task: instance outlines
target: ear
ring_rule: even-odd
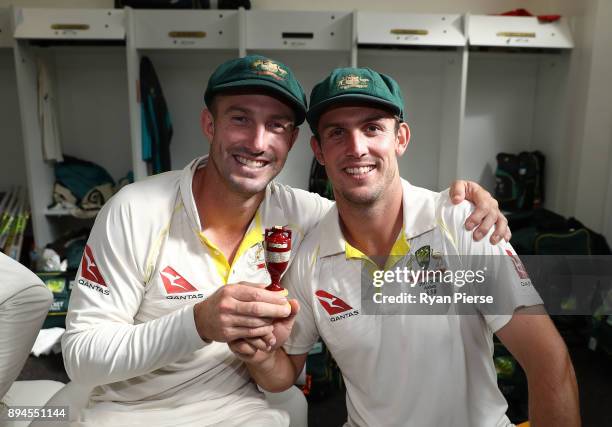
[[[209,145],[213,141],[214,133],[214,118],[212,114],[209,109],[206,108],[202,110],[200,118],[200,123],[202,132],[209,142]]]
[[[397,144],[395,150],[398,157],[402,156],[406,150],[409,143],[411,134],[410,129],[407,123],[404,122],[400,123],[398,133],[396,137]]]
[[[315,157],[319,163],[319,164],[324,165],[325,165],[323,154],[322,152],[320,143],[314,135],[312,135],[310,141],[310,145]]]

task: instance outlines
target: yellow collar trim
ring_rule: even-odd
[[[223,284],[227,284],[231,270],[234,265],[248,249],[262,242],[263,242],[263,230],[261,224],[261,218],[258,210],[254,218],[255,225],[246,233],[241,242],[231,265],[229,263],[222,251],[201,232],[199,233],[200,241],[209,248],[209,252],[218,273],[223,280]]]
[[[385,263],[384,269],[386,270],[391,268],[402,258],[408,255],[410,250],[410,246],[405,236],[404,228],[403,227],[389,254]],[[357,259],[364,260],[370,263],[378,269],[377,264],[362,252],[345,241],[345,253],[346,259]]]

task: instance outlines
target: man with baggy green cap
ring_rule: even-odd
[[[348,426],[402,426],[471,427],[512,426],[506,415],[507,404],[498,387],[492,353],[494,332],[525,369],[529,385],[530,419],[534,426],[580,426],[576,380],[566,346],[542,307],[542,301],[509,243],[502,241],[494,245],[474,241],[463,225],[473,208],[468,202],[453,204],[448,192],[437,193],[414,186],[399,176],[397,159],[405,153],[410,140],[410,129],[404,119],[404,102],[400,88],[392,78],[367,68],[338,68],[312,89],[307,119],[313,133],[310,143],[317,160],[324,165],[332,186],[336,203],[303,241],[282,283],[297,300],[295,318],[275,338],[284,346],[271,351],[257,349],[244,340],[230,342],[230,348],[243,360],[257,383],[268,391],[280,391],[292,385],[303,368],[308,353],[319,338],[323,339],[342,372],[347,391]],[[464,280],[471,271],[474,281],[465,286]],[[407,274],[402,280],[401,272],[421,273],[421,277]],[[441,281],[450,274],[458,280]],[[404,283],[405,294],[396,290]],[[482,284],[475,278],[482,274]]]
[[[262,241],[265,228],[287,224],[292,231],[294,251],[334,203],[310,193],[272,181],[284,165],[306,113],[306,95],[289,67],[270,58],[254,55],[222,63],[209,79],[205,95],[206,108],[201,112],[201,128],[210,145],[209,155],[195,159],[182,170],[157,175],[125,187],[104,206],[93,227],[72,293],[62,345],[66,370],[74,383],[93,388],[88,406],[79,416],[84,425],[109,424],[261,426],[288,425],[285,413],[270,409],[251,379],[244,363],[232,353],[226,343],[249,338],[249,345],[266,350],[276,346],[278,332],[292,322],[295,303],[263,288],[270,280],[265,264]],[[499,236],[507,234],[506,222],[488,193],[473,183],[458,181],[453,186],[458,198],[469,197],[481,210],[472,220],[486,231],[496,222]]]

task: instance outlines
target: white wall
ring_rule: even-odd
[[[605,198],[608,192],[608,183],[612,130],[610,107],[611,93],[610,89],[612,72],[612,28],[610,24],[612,20],[612,2],[605,0],[599,0],[596,5],[595,32],[592,48],[592,57],[587,94],[586,108],[584,112],[585,118],[578,167],[577,193],[574,211],[576,217],[582,220],[587,225],[599,230],[603,229],[604,211],[606,203]]]
[[[338,10],[353,10],[351,9],[423,13],[463,13],[468,12],[482,14],[488,14],[497,13],[518,8],[525,8],[534,13],[554,13],[557,1],[549,0],[414,0],[409,1],[393,0],[372,1],[368,0],[336,0],[332,3],[328,0],[293,1],[271,0],[251,0],[253,8],[262,9],[291,10]],[[23,7],[67,7],[84,8],[91,7],[112,8],[115,0],[0,0],[0,7],[5,7],[12,4]],[[576,10],[569,5],[565,5],[567,11],[572,11]]]
[[[610,172],[612,149],[612,103],[610,93],[610,76],[612,76],[612,29],[609,24],[612,19],[612,3],[608,0],[587,0],[583,2],[574,2],[570,0],[556,0],[558,11],[573,13],[572,29],[575,42],[570,69],[570,88],[568,121],[564,127],[570,138],[568,162],[564,165],[567,194],[564,208],[560,212],[568,216],[574,216],[591,228],[597,231],[603,231],[607,226],[607,239],[612,242],[612,226],[610,218],[612,214],[612,179]],[[581,3],[579,8],[573,3]]]

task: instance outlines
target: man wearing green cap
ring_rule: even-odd
[[[399,176],[397,158],[405,153],[411,133],[404,119],[404,104],[400,89],[394,79],[366,68],[338,68],[313,88],[307,118],[314,135],[310,143],[318,161],[324,165],[333,187],[336,204],[305,239],[282,283],[298,301],[292,303],[295,319],[277,327],[275,351],[259,350],[247,340],[232,341],[230,348],[244,361],[256,382],[269,391],[280,391],[293,384],[304,365],[307,354],[321,336],[342,372],[347,391],[348,426],[425,426],[484,427],[513,425],[506,416],[507,404],[497,385],[495,368],[492,358],[494,332],[526,370],[529,385],[530,419],[534,426],[580,426],[576,380],[566,346],[541,306],[542,302],[511,246],[504,241],[496,245],[474,241],[462,225],[473,208],[466,202],[453,206],[448,193],[436,193],[411,185]],[[470,284],[442,281],[442,275],[464,279],[471,271],[473,280]]]
[[[251,381],[245,366],[229,349],[226,343],[249,337],[251,344],[266,350],[276,343],[273,331],[292,321],[291,309],[284,298],[255,284],[269,283],[262,246],[263,229],[277,225],[288,225],[292,230],[295,250],[333,203],[305,191],[293,189],[272,181],[282,168],[306,114],[306,96],[288,66],[261,56],[250,56],[223,63],[210,78],[205,94],[206,108],[201,115],[201,129],[210,143],[210,155],[193,160],[184,170],[160,174],[124,188],[103,207],[93,227],[73,289],[62,345],[66,370],[74,382],[95,388],[80,418],[90,424],[208,425],[274,426],[287,424],[286,414],[268,409],[266,402]],[[488,215],[475,215],[473,220],[487,230],[500,215],[487,193],[482,190],[471,195]],[[507,233],[503,216],[497,229],[500,237]],[[458,182],[459,199],[468,192]]]

